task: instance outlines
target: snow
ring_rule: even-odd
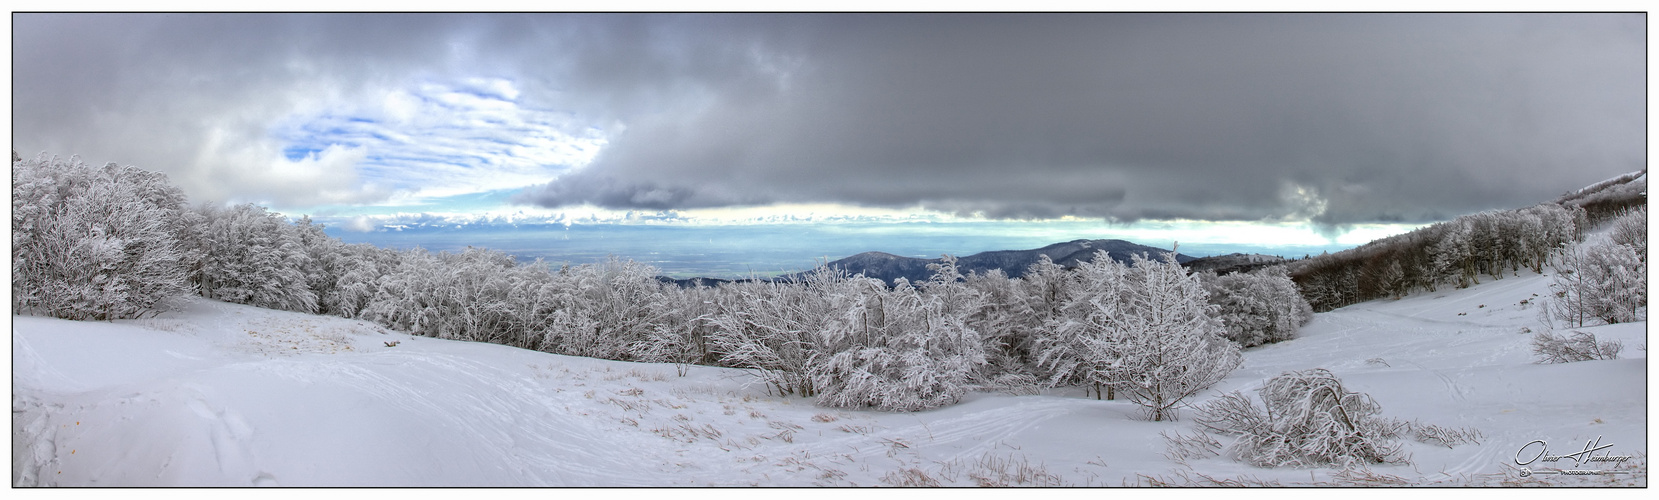
[[[1487,485],[1525,483],[1646,485],[1646,322],[1577,329],[1626,344],[1620,360],[1535,365],[1525,329],[1540,330],[1537,296],[1547,295],[1549,276],[1524,272],[1470,287],[1364,303],[1316,315],[1296,339],[1245,351],[1243,366],[1192,403],[1235,389],[1251,393],[1267,378],[1291,370],[1327,368],[1350,390],[1368,393],[1382,406],[1381,416],[1481,431],[1480,444],[1451,448],[1403,440],[1413,464],[1373,466],[1371,479],[1326,469],[1263,469],[1217,457],[1180,463],[1167,458],[1161,432],[1194,432],[1190,409],[1174,422],[1142,421],[1140,408],[1126,401],[1097,401],[1072,388],[1025,396],[971,392],[959,404],[924,412],[894,413],[823,408],[806,398],[773,396],[742,370],[692,366],[682,378],[673,365],[619,362],[548,354],[497,345],[409,336],[364,322],[201,300],[153,319],[86,322],[13,316],[13,484],[68,486],[567,486],[995,484],[1087,486],[1202,482],[1202,478],[1288,485],[1386,484],[1395,477],[1416,485]],[[1518,478],[1513,458],[1528,441],[1546,439],[1552,454],[1574,452],[1598,437],[1611,454],[1638,454],[1639,475]]]

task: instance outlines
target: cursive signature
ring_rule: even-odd
[[[1517,465],[1523,466],[1536,462],[1555,463],[1567,458],[1573,460],[1575,468],[1586,463],[1611,462],[1616,466],[1634,458],[1629,455],[1615,455],[1607,454],[1596,456],[1594,452],[1610,448],[1613,444],[1601,445],[1601,435],[1593,440],[1588,440],[1581,451],[1556,455],[1550,455],[1546,440],[1534,440],[1524,445],[1517,451],[1515,459]],[[1537,450],[1529,458],[1523,461],[1523,457],[1528,454],[1530,450]]]

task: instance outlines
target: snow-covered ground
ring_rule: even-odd
[[[1350,389],[1368,393],[1383,405],[1383,416],[1481,431],[1481,443],[1450,448],[1403,440],[1413,463],[1340,474],[1328,469],[1260,469],[1219,457],[1180,463],[1165,457],[1164,431],[1193,432],[1192,421],[1147,422],[1129,402],[1086,399],[1080,390],[1057,390],[1041,395],[973,394],[956,406],[909,414],[819,408],[808,398],[770,396],[741,370],[691,366],[683,377],[673,365],[629,363],[546,354],[497,345],[413,337],[363,322],[283,312],[203,300],[159,318],[105,323],[13,316],[13,484],[76,486],[431,486],[833,485],[978,484],[1103,486],[1226,482],[1293,485],[1489,485],[1534,483],[1646,485],[1646,322],[1579,329],[1626,345],[1620,360],[1534,365],[1526,329],[1539,330],[1537,296],[1546,296],[1548,277],[1524,273],[1472,287],[1360,304],[1316,316],[1296,340],[1246,351],[1244,365],[1214,390],[1252,392],[1264,379],[1289,370],[1327,367]],[[1532,440],[1545,440],[1551,454],[1572,453],[1599,437],[1603,454],[1640,456],[1621,467],[1637,475],[1519,477],[1514,457]]]

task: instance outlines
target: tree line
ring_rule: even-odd
[[[1406,233],[1375,240],[1355,248],[1302,260],[1294,265],[1291,274],[1308,302],[1319,312],[1380,298],[1398,298],[1414,291],[1433,291],[1442,286],[1467,287],[1479,283],[1482,278],[1501,279],[1507,274],[1517,275],[1522,268],[1539,274],[1564,247],[1583,240],[1584,232],[1589,224],[1585,210],[1579,207],[1546,203],[1517,210],[1483,212],[1464,216]]]

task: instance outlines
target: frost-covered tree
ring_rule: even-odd
[[[1000,268],[984,273],[973,273],[966,278],[966,285],[978,292],[982,300],[981,308],[967,319],[968,327],[979,333],[986,359],[978,379],[988,387],[1019,392],[1033,392],[1040,383],[1035,375],[1033,343],[1047,319],[1031,308],[1033,303],[1026,294],[1023,285],[1025,280],[1009,278]]]
[[[1128,266],[1101,256],[1078,269],[1079,283],[1055,323],[1051,334],[1042,338],[1040,361],[1050,372],[1050,384],[1084,383],[1104,386],[1142,406],[1151,420],[1169,420],[1182,402],[1223,378],[1241,362],[1238,345],[1224,338],[1222,326],[1215,318],[1202,283],[1167,255],[1157,261],[1136,255]]]
[[[560,271],[557,281],[570,293],[562,298],[565,312],[560,313],[555,324],[548,327],[546,344],[556,353],[622,360],[632,360],[632,347],[659,327],[667,311],[661,308],[665,293],[671,293],[657,277],[657,268],[629,260],[623,260],[612,256],[605,261],[592,264],[568,267]]]
[[[384,270],[386,274],[377,279],[373,296],[359,313],[358,317],[379,323],[392,329],[425,336],[443,337],[438,327],[442,314],[441,295],[437,293],[445,270],[440,259],[424,249],[418,247],[398,254],[396,266]]]
[[[1397,422],[1379,417],[1381,406],[1368,395],[1347,390],[1331,372],[1322,368],[1285,373],[1267,380],[1258,393],[1265,408],[1256,406],[1249,397],[1235,391],[1198,406],[1196,420],[1207,429],[1237,438],[1222,451],[1232,458],[1261,467],[1291,467],[1346,466],[1402,462],[1406,460],[1394,440],[1403,426]]]
[[[1104,387],[1109,388],[1109,381],[1101,377],[1113,357],[1096,355],[1088,339],[1102,338],[1110,334],[1105,324],[1107,317],[1116,313],[1120,301],[1130,293],[1126,279],[1127,267],[1102,252],[1097,252],[1093,260],[1080,263],[1072,280],[1053,275],[1038,283],[1030,283],[1037,294],[1035,309],[1040,312],[1049,311],[1049,319],[1035,340],[1037,360],[1050,386],[1081,385],[1094,388],[1098,399]],[[1049,273],[1054,269],[1043,269],[1044,274]]]
[[[1504,273],[1518,273],[1523,266],[1539,273],[1554,254],[1569,243],[1581,241],[1585,222],[1583,208],[1547,203],[1524,209],[1473,214],[1404,234],[1376,240],[1352,249],[1311,258],[1291,265],[1291,275],[1307,300],[1316,310],[1327,310],[1367,300],[1391,296],[1396,298],[1415,290],[1433,290],[1443,283],[1466,287],[1478,283],[1482,273],[1500,280]]]
[[[1610,237],[1613,243],[1629,246],[1633,249],[1635,254],[1645,261],[1647,246],[1646,206],[1640,206],[1626,214],[1615,219],[1612,224],[1612,229]]]
[[[306,270],[313,265],[297,229],[280,215],[250,203],[227,207],[203,204],[196,210],[202,219],[197,241],[193,242],[204,258],[196,279],[203,296],[224,301],[269,308],[303,312],[317,312],[317,295],[312,291]]]
[[[1282,266],[1276,266],[1246,273],[1235,273],[1207,280],[1208,301],[1217,308],[1215,316],[1222,323],[1227,338],[1246,348],[1295,338],[1298,329],[1313,319],[1312,307],[1304,299]]]
[[[684,376],[686,364],[712,364],[717,360],[712,354],[710,343],[715,327],[712,318],[721,291],[715,287],[696,286],[690,288],[665,290],[662,304],[663,318],[646,336],[631,347],[634,359],[651,362],[674,363],[680,367],[679,373]]]
[[[1471,245],[1471,230],[1469,225],[1460,220],[1449,222],[1432,250],[1434,258],[1434,267],[1437,275],[1455,277],[1457,288],[1465,288],[1471,284],[1476,283],[1475,268],[1473,264],[1473,249]]]
[[[918,290],[901,277],[890,291],[873,280],[854,282],[858,287],[835,298],[850,307],[838,308],[843,314],[825,325],[823,352],[809,370],[821,405],[836,407],[868,407],[892,411],[917,411],[956,403],[966,391],[969,381],[985,361],[978,334],[967,326],[966,317],[978,309],[980,298],[972,288],[963,286],[953,258],[948,257],[930,267],[934,272],[926,290]]]
[[[1623,347],[1622,343],[1616,340],[1606,341],[1599,341],[1592,333],[1576,331],[1568,338],[1549,331],[1540,331],[1532,338],[1532,351],[1539,359],[1539,363],[1549,364],[1596,360],[1606,360],[1617,359]]]
[[[1555,266],[1556,273],[1550,285],[1553,296],[1548,303],[1547,313],[1571,327],[1579,327],[1598,322],[1610,324],[1645,320],[1646,306],[1646,264],[1631,246],[1608,242],[1586,246],[1576,247],[1563,254]]]
[[[337,284],[341,267],[337,260],[345,255],[342,249],[344,245],[340,240],[328,236],[324,230],[324,225],[313,221],[309,216],[303,216],[293,223],[294,233],[305,256],[300,263],[300,271],[305,275],[307,287],[318,299],[317,312],[329,313],[323,302],[324,297],[330,295]]]
[[[514,306],[515,287],[514,272],[518,266],[513,257],[497,251],[469,247],[459,254],[439,254],[446,272],[439,275],[441,280],[437,286],[438,304],[442,311],[437,317],[436,327],[444,337],[503,344],[515,344],[514,337],[525,328]]]
[[[1206,292],[1196,276],[1188,275],[1170,253],[1158,261],[1136,255],[1125,277],[1128,293],[1115,303],[1105,300],[1094,300],[1102,335],[1086,337],[1085,344],[1096,357],[1111,360],[1098,375],[1127,399],[1143,407],[1151,420],[1160,421],[1173,418],[1176,408],[1185,400],[1221,380],[1242,362],[1238,345],[1224,338],[1221,326],[1213,317]]]
[[[820,354],[826,351],[823,331],[829,323],[843,317],[842,313],[877,289],[886,288],[882,281],[858,276],[849,276],[843,269],[820,266],[799,278],[770,282],[752,281],[725,285],[713,315],[709,317],[714,329],[711,338],[711,349],[722,365],[753,370],[769,389],[781,395],[814,396],[818,387],[809,373]]]
[[[188,280],[188,254],[177,240],[177,228],[184,223],[184,195],[160,174],[113,163],[94,169],[74,157],[66,160],[42,155],[34,159],[13,161],[12,220],[12,285],[14,313],[36,312],[63,318],[103,320],[138,317],[155,311],[191,292]]]
[[[396,251],[363,243],[348,245],[336,245],[333,254],[327,260],[327,275],[334,277],[333,285],[323,287],[323,293],[319,298],[321,312],[348,318],[362,318],[364,311],[375,298],[380,286],[380,279],[390,274],[398,267],[399,255]]]

